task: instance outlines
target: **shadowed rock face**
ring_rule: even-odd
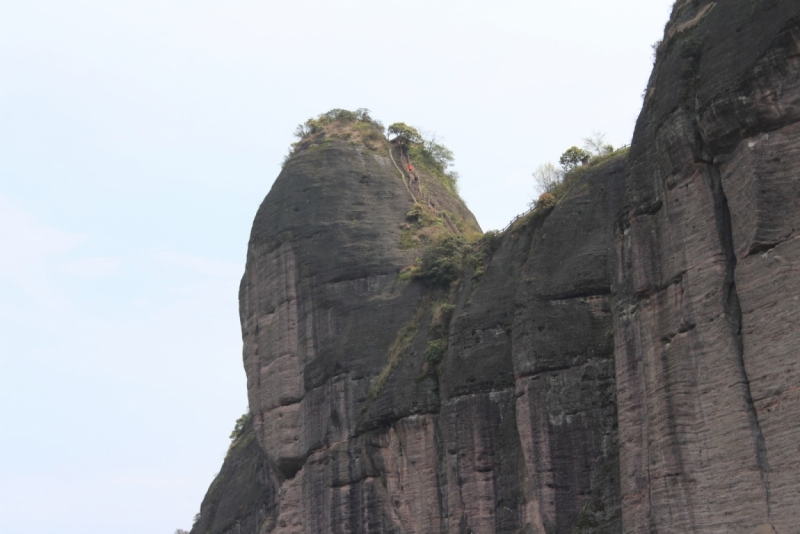
[[[682,0],[675,4],[630,149],[573,174],[556,207],[534,211],[498,237],[473,245],[459,282],[442,289],[401,274],[424,252],[408,239],[409,213],[417,199],[439,217],[436,231],[466,234],[479,230],[472,215],[440,179],[419,166],[419,182],[404,181],[399,152],[382,139],[367,144],[341,126],[305,145],[290,159],[256,215],[239,296],[251,417],[204,500],[192,534],[342,533],[531,533],[698,532],[793,533],[800,504],[800,316],[800,122],[800,5],[787,1],[704,2]],[[432,340],[444,351],[432,358]]]

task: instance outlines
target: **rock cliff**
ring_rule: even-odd
[[[625,532],[796,532],[800,497],[800,361],[797,350],[800,333],[798,230],[800,194],[800,4],[789,1],[737,2],[681,2],[676,3],[651,79],[631,147],[624,204],[616,225],[615,348],[624,528]]]
[[[369,120],[333,120],[314,129],[298,144],[255,217],[239,296],[251,415],[206,496],[191,534],[339,533],[541,533],[694,532],[793,533],[800,502],[800,239],[800,5],[786,0],[713,2],[680,0],[673,8],[630,148],[571,172],[554,206],[540,206],[499,235],[484,235],[442,171],[417,157],[412,171],[402,146],[388,142]]]

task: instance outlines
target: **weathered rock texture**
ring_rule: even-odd
[[[625,200],[616,231],[617,275],[614,313],[624,531],[629,532],[797,532],[800,509],[800,344],[798,226],[800,210],[800,3],[788,1],[680,2],[674,7],[631,147]]]
[[[398,148],[340,124],[297,148],[256,215],[239,296],[251,417],[206,496],[192,534],[342,533],[609,533],[622,532],[795,533],[800,505],[800,209],[800,5],[789,0],[679,1],[673,8],[630,149],[571,173],[554,208],[538,208],[507,231],[469,246],[460,279],[446,288],[409,274],[431,233],[467,235],[478,231],[476,221],[444,180],[418,166],[418,179],[406,172]],[[414,236],[413,211],[422,205],[437,222]]]

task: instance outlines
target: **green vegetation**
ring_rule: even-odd
[[[460,236],[452,235],[446,235],[437,239],[432,245],[427,248],[423,254],[417,277],[434,287],[446,287],[460,278],[464,268],[464,260],[468,244],[466,239]]]
[[[453,152],[445,146],[433,134],[429,137],[424,136],[415,128],[401,122],[397,122],[389,126],[388,133],[392,137],[391,142],[401,148],[401,155],[407,156],[414,165],[423,167],[440,181],[448,190],[457,195],[457,186],[458,174],[450,169],[454,160]]]
[[[545,210],[554,207],[557,202],[556,198],[553,194],[549,192],[544,192],[539,198],[536,202],[536,206],[540,208]]]
[[[466,261],[473,267],[473,272],[472,276],[473,282],[477,282],[484,274],[486,265],[489,261],[500,244],[500,234],[496,231],[488,231],[481,236],[476,245],[471,250]]]
[[[458,196],[458,173],[450,169],[454,161],[454,157],[452,151],[439,142],[434,135],[430,138],[426,139],[420,144],[413,144],[408,147],[408,155],[414,161],[416,165],[424,168],[430,172],[448,190],[455,195]]]
[[[563,181],[551,193],[557,202],[561,200],[575,185],[584,174],[590,170],[595,169],[609,161],[622,157],[627,156],[629,150],[628,146],[614,151],[594,156],[585,164],[574,168],[569,172],[565,174]]]
[[[397,122],[389,126],[387,130],[388,134],[395,136],[393,140],[399,144],[405,146],[413,144],[419,144],[423,143],[423,139],[418,130],[401,122]]]
[[[462,236],[472,241],[481,235],[475,226],[465,221],[457,215],[445,210],[437,210],[426,203],[416,202],[406,216],[405,222],[401,224],[400,249],[410,249],[426,247],[444,236],[454,234]]]
[[[425,360],[426,364],[432,367],[437,366],[441,363],[446,352],[447,344],[445,339],[437,339],[429,342],[425,352]]]
[[[400,248],[405,249],[418,248],[424,246],[433,241],[439,236],[448,232],[441,214],[435,214],[433,210],[420,203],[415,203],[407,214],[406,218],[406,222],[401,225],[402,231],[400,241]]]
[[[335,122],[349,123],[358,122],[367,124],[383,133],[384,128],[381,122],[374,119],[369,115],[369,110],[365,108],[360,108],[355,111],[351,111],[342,109],[334,109],[320,115],[316,118],[309,118],[305,123],[298,125],[293,135],[301,140],[309,136],[320,132],[327,126]]]
[[[250,416],[249,409],[246,413],[241,416],[236,420],[234,428],[230,436],[231,441],[234,442],[242,436],[245,427]]]
[[[371,386],[367,396],[367,400],[362,409],[360,415],[364,414],[371,403],[380,392],[387,381],[393,369],[397,365],[417,334],[419,329],[420,324],[423,318],[428,311],[431,301],[429,297],[425,297],[420,303],[413,318],[399,330],[389,350],[387,362],[381,372]]]
[[[438,376],[442,366],[447,351],[450,325],[455,306],[449,302],[445,302],[434,306],[431,316],[428,332],[428,337],[429,341],[424,354],[424,361],[422,373],[419,379],[423,379],[430,376]],[[449,297],[453,297],[452,292]]]
[[[541,164],[532,174],[535,185],[535,189],[539,195],[537,199],[531,201],[529,205],[532,209],[550,210],[568,191],[575,180],[587,170],[623,153],[627,154],[627,147],[616,151],[613,146],[606,142],[606,136],[601,132],[593,131],[591,135],[583,139],[583,149],[573,146],[566,150],[559,159],[561,169],[556,168],[552,163]]]
[[[407,267],[399,273],[397,280],[419,280],[435,290],[447,290],[470,274],[473,285],[483,276],[486,266],[500,243],[499,233],[494,231],[479,235],[472,234],[467,236],[456,235],[443,231],[432,237],[426,244],[422,256],[415,260],[415,264]]]
[[[572,146],[561,155],[559,162],[565,174],[570,172],[571,170],[579,165],[583,165],[589,162],[591,158],[591,154],[585,150],[582,149],[575,146]]]
[[[354,111],[339,109],[333,109],[314,118],[310,118],[295,129],[294,135],[298,140],[290,145],[289,153],[284,157],[284,166],[288,160],[301,149],[316,145],[323,145],[331,137],[353,142],[359,142],[372,149],[377,149],[380,142],[384,140],[384,127],[381,122],[371,117],[368,109],[360,108]]]
[[[455,306],[447,301],[436,306],[434,306],[429,327],[429,338],[434,339],[446,339],[449,331],[449,326]]]
[[[571,159],[576,154],[576,150],[589,155],[587,160],[584,156],[583,163],[569,168],[561,167],[559,178],[554,185],[549,183],[547,188],[543,187],[540,179],[542,166],[533,175],[540,195],[529,203],[531,210],[518,223],[515,219],[511,226],[515,228],[545,217],[572,189],[586,172],[599,167],[612,160],[622,157],[626,157],[629,152],[629,146],[614,150],[611,145],[604,143],[604,135],[595,133],[593,137],[585,139],[586,145],[595,147],[595,155],[591,154],[587,151],[572,147],[562,155],[562,160]],[[588,143],[590,139],[595,143]]]

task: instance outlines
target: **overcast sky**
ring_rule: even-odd
[[[369,108],[385,125],[400,120],[438,135],[455,154],[462,195],[484,229],[499,229],[524,209],[534,192],[530,173],[598,129],[616,146],[629,143],[652,62],[650,45],[661,37],[672,0],[450,1],[304,0],[195,0],[79,1],[0,0],[0,455],[0,529],[5,534],[172,534],[176,528],[189,528],[210,481],[221,465],[235,419],[247,409],[237,310],[237,285],[243,269],[251,220],[277,174],[297,123],[332,108]]]

